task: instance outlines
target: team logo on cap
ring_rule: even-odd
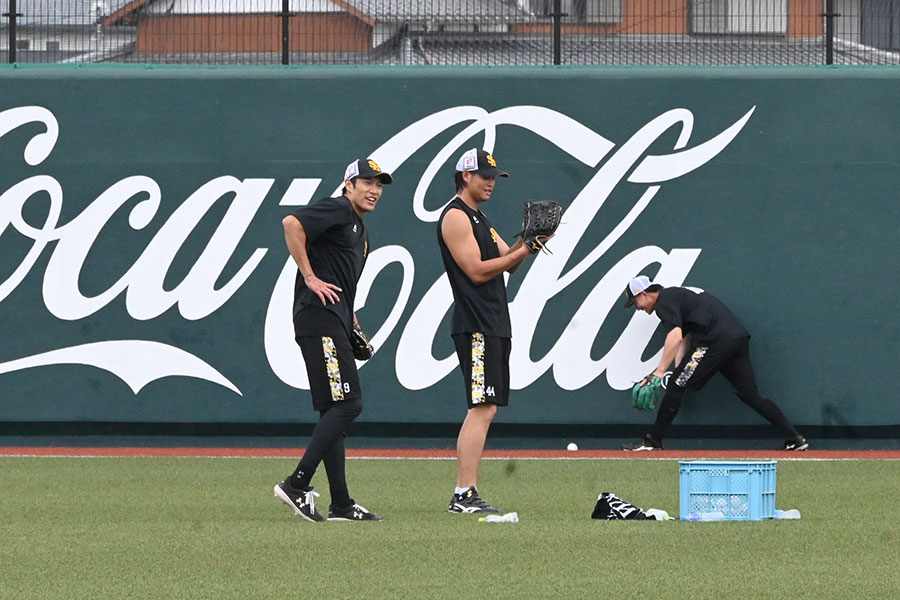
[[[486,158],[486,159],[491,166],[493,167],[497,167],[497,164],[495,160],[492,155],[488,154],[487,153]]]
[[[369,159],[368,162],[369,167],[377,172],[381,172],[382,170],[378,164],[373,160]]]

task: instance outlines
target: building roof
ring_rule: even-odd
[[[152,14],[187,15],[214,14],[276,14],[282,12],[283,4],[282,0],[146,0],[146,13]],[[331,12],[338,12],[343,9],[330,0],[290,0],[288,9],[290,13]]]
[[[562,64],[567,65],[727,66],[792,65],[823,65],[825,60],[824,39],[815,39],[801,42],[768,40],[727,40],[693,39],[686,36],[673,36],[669,39],[629,36],[586,36],[566,40],[561,47]],[[483,35],[436,35],[401,40],[397,43],[383,45],[369,52],[290,53],[290,65],[355,65],[536,66],[553,64],[552,39],[538,35],[495,36]],[[281,52],[257,53],[131,54],[120,59],[125,62],[138,63],[264,65],[281,63]],[[839,65],[900,64],[900,55],[880,51],[839,40],[835,43],[834,62]]]
[[[377,21],[413,21],[432,20],[451,21],[459,23],[486,22],[497,23],[533,20],[532,16],[512,3],[499,0],[433,0],[429,3],[418,0],[334,0],[336,4],[343,5]]]
[[[97,19],[116,11],[129,4],[132,0],[69,0],[62,2],[58,0],[32,0],[24,1],[20,0],[17,4],[17,11],[23,15],[17,19],[17,24],[72,25],[90,25],[95,23]],[[9,0],[0,0],[0,13],[8,12],[9,6]]]
[[[748,38],[726,39],[679,36],[582,35],[567,37],[561,45],[561,63],[565,65],[722,66],[754,66],[823,65],[825,61],[825,39]],[[436,36],[418,38],[404,54],[402,45],[380,59],[389,64],[455,65],[547,65],[553,63],[553,45],[550,36],[531,35],[505,38],[498,36],[471,36],[467,39],[442,39]],[[899,64],[900,55],[837,40],[834,47],[834,64]]]
[[[434,0],[430,1],[412,0],[289,0],[290,13],[331,12],[345,11],[371,24],[377,21],[409,21],[438,20],[465,23],[490,21],[494,23],[525,20],[533,18],[512,3],[501,0]],[[189,15],[208,14],[270,14],[281,13],[283,0],[132,0],[124,3],[144,8],[147,14]]]
[[[67,60],[81,55],[81,52],[31,50],[26,52],[20,51],[17,52],[17,62],[40,63],[61,63]],[[9,51],[3,48],[0,52],[0,63],[5,64],[9,62]]]

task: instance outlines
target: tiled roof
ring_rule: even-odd
[[[520,21],[531,18],[529,14],[523,11],[513,4],[499,0],[432,0],[431,2],[411,0],[343,0],[335,3],[348,5],[371,18],[378,20],[411,20],[440,19],[463,23],[469,23],[483,21],[499,22]]]
[[[754,66],[825,65],[825,42],[823,38],[700,38],[685,36],[571,35],[565,37],[561,46],[561,65],[725,66]],[[457,36],[418,37],[405,47],[401,44],[378,58],[380,64],[453,65],[548,65],[553,63],[553,45],[550,36]],[[834,64],[900,64],[900,53],[891,53],[836,39],[834,47]]]
[[[281,12],[283,5],[282,0],[152,0],[147,3],[147,11],[151,14],[193,15],[206,14],[276,14]],[[288,0],[288,11],[293,13],[302,12],[338,12],[342,10],[338,4],[329,0]]]
[[[797,65],[824,64],[824,44],[823,40],[780,42],[736,39],[724,40],[693,39],[682,36],[584,36],[568,36],[561,45],[561,63],[571,65]],[[523,64],[538,65],[553,64],[553,41],[548,35],[510,40],[492,39],[449,44],[439,40],[421,40],[414,46],[419,64],[452,65],[512,65]]]
[[[825,61],[825,48],[823,39],[800,41],[744,40],[642,39],[625,36],[597,39],[584,36],[565,40],[561,48],[561,62],[565,65],[754,66],[823,65]],[[485,36],[466,39],[458,36],[454,39],[434,37],[380,48],[370,53],[349,52],[341,53],[291,53],[289,62],[296,65],[343,65],[364,64],[383,65],[536,66],[553,64],[552,39],[538,36],[512,39]],[[134,53],[120,58],[122,62],[143,63],[197,64],[281,64],[281,53],[277,53],[151,55]],[[837,65],[900,64],[900,55],[875,50],[839,41],[835,42],[834,61]]]

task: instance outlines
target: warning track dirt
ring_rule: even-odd
[[[900,460],[900,450],[815,450],[798,452],[755,450],[691,450],[687,451],[669,450],[641,452],[630,452],[615,450],[586,450],[572,451],[562,450],[485,450],[485,459],[621,459],[687,460]],[[297,458],[303,454],[303,448],[190,447],[49,447],[8,446],[0,448],[0,456],[39,457],[165,457],[230,458]],[[346,449],[347,458],[412,459],[454,459],[457,453],[452,449]]]

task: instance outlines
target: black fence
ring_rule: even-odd
[[[730,65],[900,64],[900,0],[268,0],[0,0],[0,61],[12,63],[120,63],[240,65],[296,64],[301,65],[369,64],[384,65]]]

